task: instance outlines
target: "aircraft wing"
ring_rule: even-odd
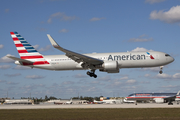
[[[175,96],[172,96],[164,98],[164,100],[174,100],[176,98],[176,94]]]
[[[164,98],[164,100],[175,100],[175,98],[179,95],[180,91],[178,91],[176,95]]]
[[[91,57],[81,54],[75,52],[65,49],[58,45],[54,39],[48,34],[47,35],[50,41],[54,48],[58,49],[63,52],[66,53],[66,57],[67,56],[76,62],[79,63],[81,62],[90,64],[95,65],[96,65],[104,63],[103,61],[95,58]]]
[[[13,56],[7,55],[7,57],[12,59],[16,61],[19,61],[28,63],[32,63],[34,62],[23,59],[19,58]]]

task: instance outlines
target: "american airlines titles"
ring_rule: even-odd
[[[143,54],[144,55],[135,55],[129,54],[131,55],[116,55],[112,56],[114,55],[109,55],[108,60],[116,61],[117,60],[145,60],[146,58],[147,57]]]

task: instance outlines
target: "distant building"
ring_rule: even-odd
[[[59,99],[57,100],[51,100],[47,101],[48,103],[61,104],[86,104],[87,102],[87,100],[73,99]]]
[[[13,99],[9,100],[11,99],[7,100],[7,98],[4,103],[5,104],[34,104],[34,101],[30,99]]]

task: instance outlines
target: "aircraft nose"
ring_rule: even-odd
[[[175,59],[172,57],[171,56],[170,62],[173,62]]]

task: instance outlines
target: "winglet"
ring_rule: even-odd
[[[62,51],[66,53],[65,49],[58,45],[56,41],[48,34],[47,35],[53,47]]]
[[[60,47],[52,37],[48,34],[47,35],[50,41],[54,48],[55,47],[56,49],[56,47]]]

